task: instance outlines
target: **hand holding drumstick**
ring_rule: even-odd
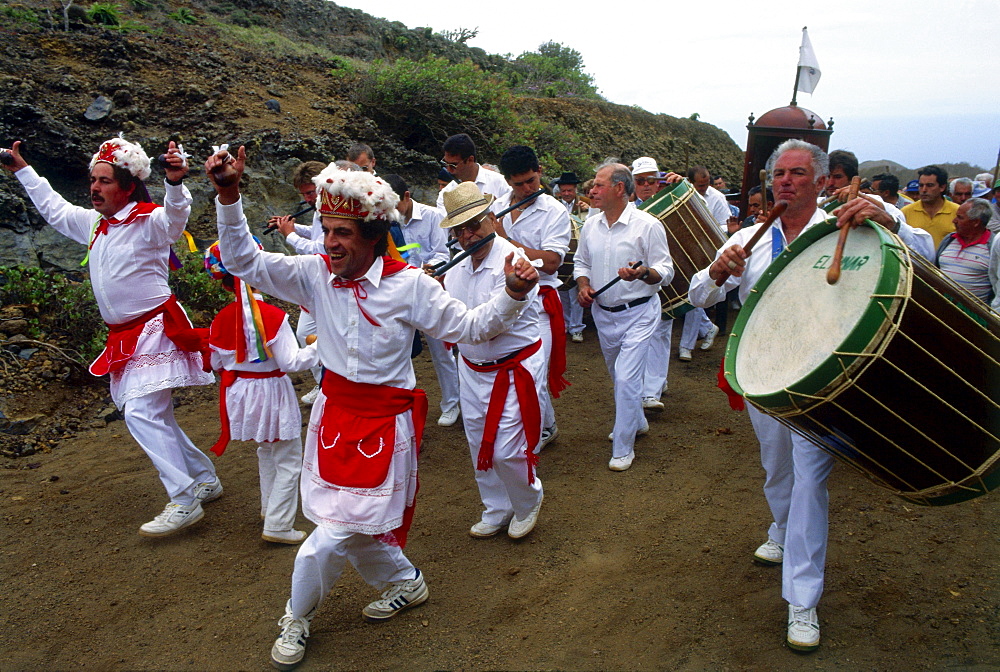
[[[778,201],[773,206],[767,217],[743,248],[735,244],[724,251],[709,269],[709,274],[715,281],[717,286],[722,286],[731,275],[738,277],[742,275],[746,265],[746,260],[752,252],[753,248],[763,235],[768,231],[775,220],[789,207],[787,201]]]
[[[841,226],[832,261],[827,271],[827,283],[831,285],[836,284],[839,280],[841,272],[841,266],[844,248],[846,241],[847,235],[851,227],[847,226]],[[861,180],[860,176],[856,176],[852,179],[845,202],[849,203],[857,198],[859,192]]]

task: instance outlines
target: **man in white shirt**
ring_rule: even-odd
[[[589,205],[578,195],[578,185],[580,181],[575,172],[566,171],[552,184],[553,188],[558,190],[558,200],[569,212],[571,219],[571,225],[578,230],[587,215]],[[573,343],[583,343],[584,320],[584,310],[576,299],[575,286],[568,289],[560,290],[559,294],[563,307],[566,331]],[[570,252],[575,254],[575,246],[578,241],[578,231],[573,236],[570,245]],[[564,266],[571,267],[572,263],[571,258],[564,257]]]
[[[314,208],[310,226],[298,224],[292,216],[277,216],[269,218],[269,225],[276,227],[297,254],[320,254],[324,252],[322,241],[323,237],[320,213],[316,207],[317,191],[312,179],[327,166],[319,161],[307,161],[296,166],[292,173],[292,184],[302,197],[303,201]],[[307,338],[316,333],[315,322],[311,315],[300,307],[300,313],[295,332],[300,347],[305,347]],[[321,366],[315,366],[310,369],[316,384],[309,392],[302,396],[301,401],[307,405],[314,403],[318,395],[321,372]]]
[[[601,346],[614,388],[615,406],[615,423],[611,438],[613,444],[609,470],[625,471],[633,464],[635,436],[648,432],[648,425],[643,416],[641,401],[643,377],[651,339],[661,315],[660,305],[656,297],[659,287],[669,283],[674,273],[664,228],[653,216],[639,210],[629,201],[634,193],[634,183],[630,169],[620,163],[608,162],[599,166],[590,195],[593,205],[603,211],[588,218],[583,228],[574,266],[574,275],[578,284],[578,299],[583,307],[591,307]],[[615,278],[621,278],[599,295],[594,295]]]
[[[391,174],[383,178],[400,198],[397,209],[402,218],[401,226],[408,249],[407,263],[417,268],[428,270],[432,265],[449,261],[446,232],[439,226],[443,216],[440,211],[413,200],[407,184],[399,175]],[[441,340],[425,335],[425,337],[441,390],[441,414],[438,420],[439,426],[454,426],[460,414],[460,401],[458,369],[454,355]]]
[[[132,436],[153,462],[170,499],[163,512],[139,528],[140,535],[155,537],[170,535],[202,519],[202,504],[220,497],[223,489],[211,460],[190,441],[174,418],[171,392],[174,387],[212,384],[215,376],[204,371],[201,350],[207,351],[207,331],[202,339],[194,330],[167,284],[170,247],[183,233],[189,216],[192,196],[182,182],[189,169],[183,150],[170,141],[166,154],[164,206],[151,203],[144,181],[150,174],[150,161],[141,146],[118,137],[103,143],[90,163],[90,209],[74,206],[63,198],[20,157],[18,140],[9,151],[13,161],[3,167],[14,173],[47,223],[67,237],[90,248],[87,257],[93,290],[103,319],[110,327],[106,348],[89,368],[96,376],[110,374],[110,396],[122,414]]]
[[[540,303],[535,299],[508,331],[482,344],[458,343],[462,402],[465,413],[465,429],[471,453],[476,481],[484,507],[481,519],[470,528],[470,535],[475,538],[491,537],[506,528],[508,536],[516,539],[527,535],[535,526],[543,497],[542,483],[535,473],[542,423],[541,400],[545,392],[546,366],[539,325]],[[498,293],[505,291],[504,259],[518,248],[498,234],[448,271],[445,277],[446,290],[470,308],[485,303]],[[449,227],[465,251],[497,230],[498,222],[489,208],[494,199],[470,183],[464,183],[444,196],[449,215],[441,224]]]
[[[301,482],[302,512],[318,526],[299,548],[293,572],[291,596],[279,624],[281,634],[271,649],[272,664],[288,670],[302,660],[313,614],[335,585],[348,559],[370,585],[389,588],[362,611],[367,620],[381,622],[425,601],[429,593],[423,577],[403,553],[417,492],[417,457],[426,411],[426,395],[414,388],[415,378],[409,355],[416,329],[451,342],[483,343],[509,329],[531,302],[525,299],[537,283],[537,271],[524,261],[505,263],[506,289],[471,311],[422,271],[386,256],[390,222],[397,219],[397,197],[384,181],[366,172],[345,172],[331,165],[317,176],[327,255],[289,256],[263,252],[256,247],[247,228],[239,190],[246,154],[242,146],[234,162],[217,153],[204,166],[218,193],[216,204],[220,242],[230,272],[270,295],[305,305],[317,319],[317,349],[325,370],[320,396],[313,408],[306,439]]]
[[[566,332],[562,306],[557,289],[561,283],[556,274],[568,249],[572,233],[568,212],[552,196],[541,194],[504,216],[497,226],[497,235],[506,239],[524,252],[527,258],[542,262],[539,269],[538,326],[541,331],[542,347],[547,374],[542,382],[543,390],[541,397],[543,426],[540,449],[556,438],[558,431],[550,394],[557,399],[568,384],[564,378],[566,367]],[[507,150],[500,159],[501,171],[512,190],[508,197],[499,201],[493,208],[506,209],[536,193],[541,188],[541,169],[535,152],[529,147],[517,145]]]
[[[439,191],[436,207],[445,213],[443,198],[445,192],[455,188],[459,182],[474,182],[484,194],[491,194],[498,200],[503,200],[510,194],[511,188],[500,173],[485,169],[477,162],[475,144],[469,135],[462,133],[448,137],[443,144],[443,158],[440,162],[456,181],[450,182]]]

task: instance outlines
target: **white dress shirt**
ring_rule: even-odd
[[[97,236],[90,253],[89,266],[92,287],[102,318],[108,324],[124,323],[163,304],[172,293],[167,283],[169,268],[169,248],[183,233],[190,213],[192,198],[187,187],[166,184],[164,206],[128,225],[110,225],[106,234]],[[41,177],[29,165],[15,173],[41,215],[53,228],[74,241],[86,245],[90,243],[95,227],[102,216],[95,210],[72,205],[52,189],[47,180]],[[131,202],[113,217],[122,220],[137,203]]]
[[[515,250],[515,246],[502,238],[494,238],[490,251],[477,268],[473,269],[472,260],[469,256],[447,272],[445,279],[445,287],[449,293],[470,308],[485,304],[498,294],[506,295],[504,266],[506,256]],[[538,324],[538,302],[533,299],[538,291],[536,286],[526,299],[531,305],[527,307],[509,330],[485,342],[476,345],[463,343],[459,345],[460,353],[474,363],[495,361],[520,350],[540,340]]]
[[[491,194],[495,196],[498,201],[506,201],[512,189],[507,183],[506,179],[499,173],[486,169],[479,165],[479,170],[474,182],[484,194]],[[454,180],[439,191],[436,206],[439,210],[446,214],[443,197],[444,193],[450,191],[458,186],[458,182]]]
[[[511,223],[511,214],[505,215],[502,222],[505,231],[510,239],[530,248],[558,253],[561,265],[564,256],[568,251],[572,233],[569,214],[556,199],[546,194],[542,194],[533,200],[519,216],[515,222]],[[539,268],[540,286],[558,287],[561,283],[556,273],[545,273]],[[513,204],[505,201],[501,208],[505,209]]]
[[[290,256],[260,251],[250,237],[241,201],[224,206],[216,200],[221,248],[229,271],[263,292],[306,307],[316,320],[319,356],[324,367],[353,381],[412,389],[416,383],[410,355],[415,329],[448,342],[479,342],[488,340],[507,330],[532,302],[514,300],[505,292],[496,293],[490,301],[471,310],[444,291],[442,285],[421,271],[410,267],[382,278],[383,261],[377,258],[364,276],[358,280],[363,298],[357,298],[352,289],[331,287],[336,277],[328,270],[324,256]],[[372,325],[361,311],[360,307],[380,325]]]
[[[633,203],[628,203],[618,220],[609,226],[604,211],[592,216],[587,219],[582,229],[578,248],[574,258],[573,278],[587,277],[595,292],[618,275],[618,270],[631,262],[642,261],[644,265],[656,271],[661,277],[660,284],[650,285],[643,281],[618,282],[598,297],[597,303],[603,306],[612,307],[656,294],[661,286],[669,284],[675,274],[663,225],[652,215],[636,209]]]
[[[727,225],[728,219],[733,215],[724,194],[712,186],[708,186],[705,196],[702,197],[706,204],[708,209],[725,235],[728,231]]]
[[[294,231],[290,232],[286,238],[286,242],[300,255],[309,254],[325,254],[324,235],[322,228],[322,218],[317,208],[313,214],[311,226],[300,225],[296,223]]]
[[[425,264],[434,264],[448,261],[450,256],[447,246],[447,237],[446,230],[440,227],[440,223],[444,216],[439,210],[414,201],[410,219],[401,226],[406,244],[418,243],[420,247],[409,250],[408,264],[419,268]]]

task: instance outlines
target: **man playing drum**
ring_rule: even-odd
[[[782,565],[782,596],[788,603],[787,644],[796,650],[811,651],[820,645],[820,631],[816,609],[823,589],[828,526],[828,494],[826,484],[834,458],[808,439],[749,405],[748,413],[761,447],[761,460],[766,473],[764,491],[774,519],[768,533],[768,540],[754,552],[755,562],[767,565]],[[787,201],[787,209],[758,241],[750,257],[743,247],[763,223],[736,232],[719,252],[711,266],[698,272],[692,280],[688,298],[695,305],[707,307],[725,299],[728,292],[736,288],[743,303],[774,258],[804,230],[825,220],[827,215],[817,207],[817,198],[824,188],[829,170],[828,156],[820,148],[800,140],[793,139],[782,142],[768,161],[776,201]],[[899,226],[880,206],[860,197],[838,210],[839,223],[856,224],[869,217],[887,226]],[[901,225],[898,235],[910,246],[914,241],[912,229]]]
[[[583,228],[574,266],[579,302],[585,307],[593,306],[592,314],[614,388],[615,406],[615,424],[611,437],[613,444],[609,470],[626,471],[634,460],[635,435],[648,433],[648,424],[643,416],[641,401],[643,377],[654,331],[660,319],[661,311],[656,296],[659,288],[672,280],[674,272],[664,227],[654,216],[636,209],[629,199],[635,191],[630,169],[620,163],[608,162],[598,168],[590,194],[593,205],[602,211],[587,219]],[[596,299],[595,294],[617,278],[625,281],[611,285]]]

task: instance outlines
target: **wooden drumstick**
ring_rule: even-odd
[[[841,227],[830,267],[828,268],[826,280],[828,284],[832,285],[838,283],[841,273],[841,266],[844,248],[850,226],[846,224]],[[847,202],[854,200],[858,195],[861,181],[861,177],[856,175],[852,180],[848,191]]]
[[[771,210],[766,219],[754,234],[747,242],[743,249],[747,254],[748,258],[751,254],[753,248],[767,230],[769,230],[776,219],[781,216],[788,206],[787,202],[782,200],[777,202]],[[716,281],[716,286],[722,286],[731,274],[727,272]]]
[[[761,214],[766,217],[768,213],[767,208],[766,187],[767,173],[767,169],[761,169],[759,174],[760,178],[761,198]]]

